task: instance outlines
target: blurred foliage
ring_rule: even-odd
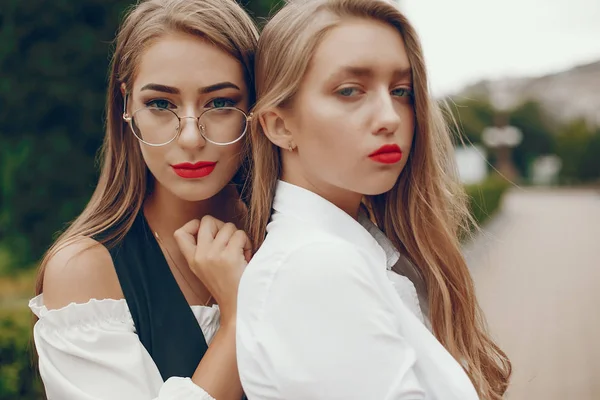
[[[523,141],[513,152],[513,160],[521,175],[527,177],[529,173],[529,166],[536,156],[553,152],[555,148],[555,133],[550,124],[547,116],[539,103],[532,101],[527,101],[508,111],[510,124],[520,129],[523,134]],[[457,128],[466,142],[481,144],[481,137],[484,129],[494,125],[497,112],[487,99],[466,99],[459,101],[455,101],[451,107],[452,115],[458,124]],[[493,162],[492,155],[489,160]]]
[[[27,308],[12,308],[0,307],[0,400],[39,400],[43,398],[43,389],[39,378],[33,367],[33,360],[31,334],[31,314]]]
[[[124,12],[134,2],[130,0],[89,0],[83,1],[61,0],[48,1],[36,0],[3,0],[0,15],[0,145],[0,252],[10,249],[13,265],[24,267],[39,259],[57,233],[82,210],[89,198],[97,179],[94,157],[102,141],[104,125],[103,119],[107,73],[112,41]],[[244,1],[251,14],[258,19],[269,15],[279,2],[264,0]]]
[[[131,1],[92,0],[84,2],[57,0],[52,2],[4,0],[2,23],[0,30],[0,69],[9,72],[0,78],[0,94],[3,105],[0,109],[1,131],[0,185],[2,192],[2,207],[0,217],[0,242],[11,249],[21,266],[38,258],[50,243],[54,233],[62,228],[64,223],[75,217],[88,200],[97,176],[93,160],[103,136],[103,110],[110,44],[124,9]]]
[[[247,9],[250,14],[255,20],[260,28],[265,24],[268,17],[272,16],[285,2],[285,0],[240,0],[239,2]]]
[[[570,122],[563,126],[553,121],[540,104],[532,100],[528,100],[508,111],[509,123],[520,129],[523,134],[523,142],[512,151],[513,160],[521,176],[525,178],[525,183],[529,177],[532,162],[541,155],[556,154],[562,159],[563,167],[561,175],[561,182],[570,184],[583,183],[600,179],[600,159],[599,154],[600,129],[588,126],[584,121],[578,120]],[[447,118],[456,133],[460,133],[459,137],[466,142],[481,144],[481,137],[483,129],[494,124],[497,112],[487,99],[463,99],[451,101],[450,109],[451,113]],[[491,153],[488,159],[492,165],[495,157]]]
[[[447,102],[450,113],[448,121],[456,136],[461,137],[468,143],[481,143],[481,139],[482,131],[487,127],[493,124],[495,111],[490,102],[484,99],[464,99],[458,100],[448,99]]]
[[[504,194],[511,184],[511,183],[504,178],[496,174],[492,174],[482,183],[465,186],[470,199],[470,210],[477,224],[481,225],[487,221],[500,207],[501,201]]]
[[[561,158],[563,165],[561,172],[561,178],[563,182],[571,184],[588,182],[593,181],[600,181],[600,128],[592,129],[584,120],[575,120],[560,129],[557,139],[557,155]]]
[[[523,176],[527,177],[530,169],[529,166],[537,156],[544,154],[552,154],[555,150],[555,143],[556,133],[549,122],[549,118],[539,103],[532,101],[526,101],[509,112],[510,118],[510,124],[520,129],[523,134],[523,142],[513,150],[513,157],[515,164]]]

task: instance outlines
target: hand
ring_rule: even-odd
[[[252,246],[245,232],[237,229],[233,223],[225,223],[210,216],[204,216],[201,221],[193,220],[174,232],[175,239],[190,268],[208,289],[220,307],[222,321],[227,322],[232,321],[235,317],[237,309],[237,295],[239,283],[243,272],[252,255],[251,251]]]

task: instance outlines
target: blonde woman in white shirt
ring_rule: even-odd
[[[253,163],[249,229],[251,239],[258,249],[243,275],[239,287],[237,329],[237,356],[242,384],[249,399],[274,400],[385,400],[448,400],[501,399],[510,377],[510,362],[485,331],[469,273],[461,252],[459,237],[468,219],[465,193],[456,178],[451,139],[437,105],[428,94],[426,71],[418,38],[410,23],[394,6],[382,0],[299,0],[290,2],[265,25],[258,46],[256,68],[257,101],[252,124]],[[418,272],[414,283],[395,273],[394,268],[400,256]],[[427,307],[421,307],[413,284],[422,281],[426,289]],[[421,309],[428,310],[428,319],[423,318]]]

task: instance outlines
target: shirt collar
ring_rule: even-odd
[[[389,239],[385,235],[368,217],[364,212],[359,213],[358,221],[327,200],[313,192],[295,185],[279,180],[277,184],[273,207],[276,212],[293,216],[306,222],[316,225],[334,235],[345,239],[355,244],[370,248],[376,248],[385,253],[387,269],[391,269],[398,261],[400,254]]]

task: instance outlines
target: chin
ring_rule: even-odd
[[[197,202],[209,199],[219,193],[223,189],[224,188],[218,185],[201,182],[195,181],[197,182],[188,182],[183,185],[178,185],[170,190],[174,195],[182,200],[190,202]]]
[[[178,192],[180,193],[175,193],[176,196],[182,200],[190,202],[197,202],[201,201],[206,200],[214,196],[217,193],[211,193],[213,192],[208,193],[188,192],[183,192],[185,193]]]
[[[387,192],[391,190],[394,186],[397,180],[397,176],[393,179],[374,179],[366,185],[362,185],[362,189],[359,193],[370,196],[379,195]]]

